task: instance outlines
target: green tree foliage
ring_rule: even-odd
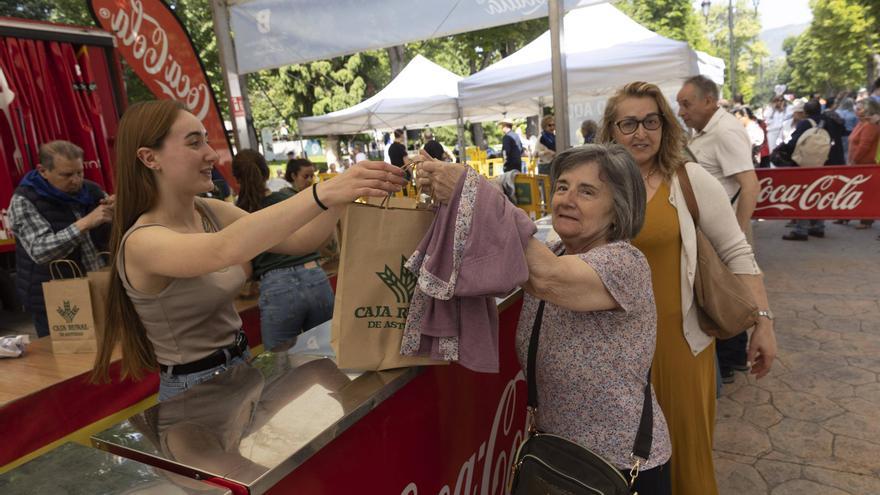
[[[744,0],[735,0],[734,5],[734,21],[733,40],[736,70],[736,92],[743,95],[744,101],[750,102],[756,94],[756,85],[761,74],[764,59],[770,55],[768,49],[758,37],[761,30],[761,25],[759,17],[751,5]],[[705,23],[710,43],[709,53],[724,60],[729,66],[730,60],[730,50],[727,2],[714,2]],[[723,90],[725,97],[732,98],[729,77],[726,76]],[[725,73],[729,74],[729,68]]]
[[[451,36],[411,43],[406,46],[408,60],[416,54],[420,54],[453,72],[463,76],[470,75],[483,69],[520,49],[549,29],[548,20],[543,18]]]
[[[671,39],[687,42],[691,47],[697,50],[706,51],[710,49],[709,41],[706,37],[703,23],[699,20],[699,15],[694,9],[691,1],[687,0],[624,0],[614,4],[622,11],[647,28],[661,35]]]
[[[249,75],[249,92],[256,127],[277,127],[282,122],[295,131],[295,119],[302,116],[321,115],[349,107],[376,93],[390,81],[390,68],[387,54],[383,49],[311,63],[291,65]]]
[[[878,20],[875,13],[880,9],[875,2],[862,2],[854,0],[811,0],[810,5],[813,12],[813,19],[808,29],[793,41],[786,40],[791,51],[786,58],[789,70],[785,74],[789,89],[801,94],[819,92],[830,95],[842,90],[850,90],[865,85],[872,57],[878,51]]]

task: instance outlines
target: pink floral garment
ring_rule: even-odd
[[[655,347],[656,329],[656,313],[649,266],[643,254],[627,242],[615,242],[577,255],[596,271],[607,289],[621,307],[615,311],[573,312],[549,303],[545,304],[537,357],[538,411],[537,426],[540,431],[556,434],[585,446],[621,469],[632,467],[630,457],[643,406],[644,390]],[[661,465],[670,460],[671,448],[666,422],[652,391],[654,418],[652,451],[645,470]],[[519,362],[526,368],[529,342],[539,300],[526,294],[517,330],[516,345]],[[563,249],[558,240],[551,248],[558,253]]]

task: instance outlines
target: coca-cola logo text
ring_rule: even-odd
[[[871,176],[859,174],[854,176],[832,174],[823,176],[805,184],[786,184],[775,185],[772,177],[765,177],[760,180],[760,191],[756,211],[767,210],[777,210],[781,211],[794,210],[806,211],[813,210],[854,210],[863,202],[863,191],[856,190],[859,186],[870,180]]]
[[[447,484],[440,489],[438,495],[490,495],[501,494],[505,492],[511,473],[510,464],[526,434],[524,423],[513,429],[518,407],[516,397],[516,383],[525,380],[524,374],[521,370],[513,379],[508,382],[499,400],[488,439],[462,464],[453,489]],[[419,495],[418,487],[415,482],[411,482],[402,490],[401,495]],[[497,442],[510,441],[509,451],[503,448],[496,453]],[[482,469],[475,481],[474,476],[481,461]]]
[[[139,62],[145,73],[154,77],[153,82],[170,98],[183,102],[188,110],[203,121],[207,115],[211,104],[209,88],[205,82],[195,84],[191,75],[185,74],[180,64],[169,51],[169,39],[167,33],[154,18],[144,12],[143,3],[139,0],[129,0],[130,12],[122,9],[112,12],[104,6],[98,10],[98,15],[102,18],[110,21],[111,30],[122,45],[130,48],[134,60],[128,59],[128,63]]]

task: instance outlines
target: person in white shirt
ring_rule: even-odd
[[[767,126],[767,140],[771,153],[778,144],[784,143],[783,134],[785,120],[791,118],[790,108],[787,104],[785,100],[781,95],[777,95],[771,100],[771,104],[764,110],[764,120]]]
[[[362,161],[366,161],[368,159],[366,153],[364,153],[363,147],[359,146],[356,147],[356,152],[354,162],[358,163]]]
[[[747,132],[738,119],[718,106],[718,87],[713,81],[703,76],[695,76],[686,80],[678,94],[679,114],[685,123],[695,131],[689,143],[689,148],[698,163],[721,183],[735,211],[738,224],[752,246],[751,218],[757,202],[759,185],[752,158],[752,149]],[[739,336],[717,342],[716,351],[723,383],[733,383],[734,372],[748,370],[747,355],[748,335],[744,331]]]
[[[285,188],[291,188],[292,184],[282,178],[283,172],[279,170],[276,174],[278,174],[274,177],[271,177],[271,169],[270,172],[270,178],[266,182],[265,186],[272,192],[277,192]]]
[[[677,97],[679,108],[679,115],[685,123],[695,131],[688,145],[696,160],[700,164],[723,185],[735,209],[737,219],[740,226],[751,242],[750,230],[750,220],[755,208],[759,189],[759,185],[751,155],[751,147],[747,132],[736,118],[718,107],[718,87],[713,81],[703,76],[695,76],[686,80]]]

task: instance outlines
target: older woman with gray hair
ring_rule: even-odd
[[[516,337],[516,347],[520,363],[526,368],[529,343],[534,328],[540,328],[535,368],[539,406],[536,417],[536,429],[566,438],[585,447],[607,460],[629,478],[632,448],[642,413],[646,389],[651,392],[653,446],[634,487],[642,495],[671,493],[668,462],[671,455],[671,446],[664,417],[647,380],[655,348],[656,316],[649,266],[644,256],[628,242],[641,230],[645,215],[645,189],[637,165],[624,147],[617,145],[586,145],[556,154],[551,167],[553,190],[551,197],[552,224],[561,239],[548,246],[533,238],[525,249],[530,278],[524,287],[526,293]],[[417,180],[442,202],[448,201],[464,167],[423,163]]]

